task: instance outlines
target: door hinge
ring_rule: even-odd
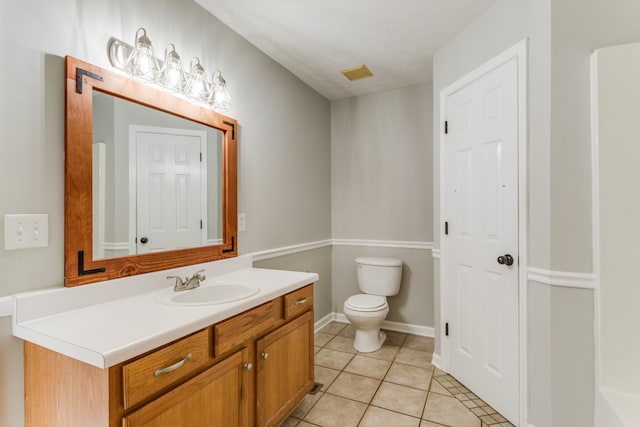
[[[203,220],[200,220],[200,228],[202,231],[203,227]]]
[[[448,222],[445,222],[445,232],[444,230],[445,235],[449,235],[448,234],[449,229]]]
[[[449,336],[449,326],[448,322],[446,323],[445,324],[445,336]]]
[[[203,160],[203,155],[201,151],[200,153],[200,162],[204,161]]]
[[[444,133],[447,134],[448,134],[448,121],[445,121],[444,124]]]

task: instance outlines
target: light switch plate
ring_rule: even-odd
[[[243,232],[246,231],[246,213],[239,213],[238,216],[238,230],[239,232]]]
[[[29,248],[48,247],[48,214],[4,214],[4,228],[5,250],[11,250]]]

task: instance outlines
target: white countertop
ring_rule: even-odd
[[[60,292],[68,291],[68,300],[78,297],[71,295],[76,288],[45,291],[16,296],[13,330],[15,336],[98,367],[107,368],[242,312],[318,280],[317,273],[297,272],[254,268],[250,267],[213,276],[207,274],[207,280],[223,280],[253,283],[260,287],[260,292],[246,299],[223,304],[195,306],[179,306],[162,304],[156,300],[156,296],[173,292],[172,286],[168,286],[164,276],[168,272],[162,272],[162,287],[114,299],[94,297],[91,305],[83,305],[79,300],[75,305],[68,303],[64,311],[57,311],[45,305],[46,301],[55,302],[56,298],[60,299]],[[97,292],[106,295],[108,290],[104,284]],[[90,288],[97,285],[86,285],[81,288]],[[75,292],[90,293],[90,289]]]

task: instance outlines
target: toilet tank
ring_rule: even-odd
[[[358,257],[355,261],[358,284],[361,291],[367,294],[383,296],[392,296],[398,293],[400,286],[402,274],[402,260],[396,258],[376,257]]]

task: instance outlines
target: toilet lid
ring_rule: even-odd
[[[347,299],[346,304],[352,308],[357,310],[366,311],[374,311],[382,308],[386,303],[386,297],[382,296],[363,294],[354,295]]]

